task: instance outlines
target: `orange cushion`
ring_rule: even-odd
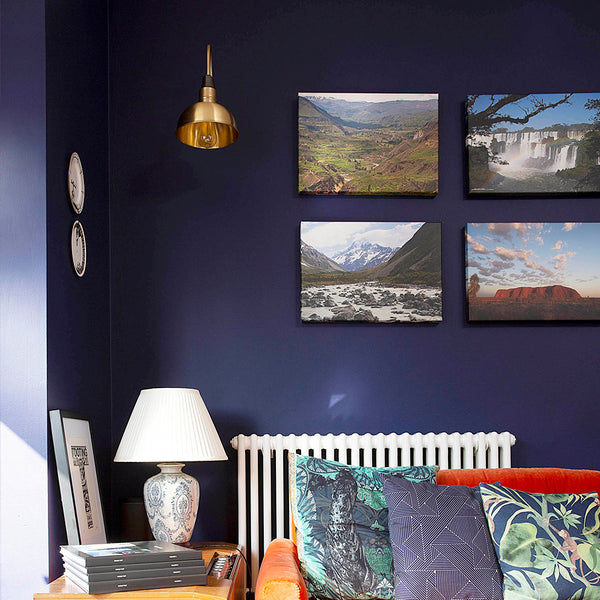
[[[299,572],[298,560],[296,546],[291,540],[281,538],[272,541],[268,546],[262,561],[256,584],[256,600],[307,600],[308,596],[305,584]]]
[[[528,492],[547,493],[580,493],[600,491],[600,471],[592,470],[557,468],[493,468],[491,469],[456,469],[440,470],[437,475],[437,483],[448,485],[463,485],[472,487],[477,485],[481,482],[490,483],[500,482],[503,486]]]

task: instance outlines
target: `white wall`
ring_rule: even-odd
[[[0,422],[0,598],[14,600],[29,600],[34,592],[43,589],[48,579],[48,527],[46,481],[47,466],[45,457],[41,456],[5,425]]]

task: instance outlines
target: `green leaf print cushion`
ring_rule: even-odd
[[[426,481],[435,483],[437,470],[436,466],[374,468],[350,466],[332,461],[289,453],[290,497],[301,569],[310,594],[317,598],[331,600],[357,599],[366,600],[377,598],[387,600],[394,598],[394,579],[388,523],[388,511],[379,474],[402,476],[415,482]]]
[[[504,600],[600,600],[600,502],[596,493],[582,494],[550,494],[528,493],[504,487],[499,484],[481,484],[480,488],[482,500],[494,546],[503,574]]]

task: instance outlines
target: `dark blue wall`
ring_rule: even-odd
[[[47,502],[45,468],[47,451],[46,374],[46,182],[45,178],[46,146],[44,11],[44,0],[2,0],[0,8],[0,370],[0,472],[2,476],[0,523],[0,597],[13,599],[30,598],[48,576],[47,519]],[[19,481],[10,481],[11,474],[20,474]],[[22,509],[26,497],[28,510]],[[27,562],[20,559],[27,553]]]
[[[482,3],[416,0],[346,0],[174,2],[114,0],[110,4],[111,60],[110,132],[113,452],[141,387],[186,386],[199,388],[226,445],[235,433],[370,432],[510,431],[518,437],[514,461],[519,466],[546,465],[598,468],[596,425],[600,412],[597,406],[599,331],[595,324],[467,324],[465,319],[463,226],[476,221],[600,221],[599,198],[469,199],[465,196],[463,102],[469,93],[598,91],[599,6],[591,2],[554,0]],[[296,191],[296,98],[298,92],[438,92],[440,96],[440,191],[436,198],[359,197],[299,197]],[[299,223],[304,220],[442,221],[444,320],[437,326],[305,325],[299,319]],[[206,43],[212,43],[218,99],[236,115],[241,139],[231,148],[214,151],[194,150],[179,143],[173,134],[179,113],[195,100],[205,67]],[[204,493],[195,537],[235,539],[235,465],[231,462],[188,467],[200,477]],[[124,464],[113,466],[113,500],[139,492],[144,478],[156,469]],[[331,396],[342,395],[343,401],[330,408]]]
[[[106,2],[79,0],[53,0],[46,3],[46,28],[47,192],[48,338],[47,343],[48,377],[48,410],[59,409],[81,413],[90,418],[102,498],[110,499],[111,437],[109,244],[108,99],[108,16]],[[51,576],[58,576],[63,571],[57,545],[67,543],[57,482],[53,449],[49,453],[50,509],[49,519]],[[85,179],[85,201],[82,213],[77,216],[70,204],[67,183],[67,168],[72,151],[81,157]],[[76,218],[83,224],[88,250],[87,266],[83,278],[77,276],[72,265],[70,245],[71,228]],[[105,501],[106,522],[111,523],[111,502]]]
[[[1,273],[0,294],[2,309],[2,366],[1,370],[2,392],[1,421],[42,457],[46,455],[46,438],[39,434],[46,426],[45,403],[46,360],[45,351],[46,327],[46,248],[45,163],[46,157],[45,134],[46,123],[45,96],[44,11],[43,2],[31,2],[27,8],[18,2],[4,2],[2,6],[1,32],[0,105],[0,257]]]

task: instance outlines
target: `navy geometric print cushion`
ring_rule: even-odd
[[[502,575],[490,536],[478,488],[459,486],[436,485],[424,482],[414,483],[404,479],[382,475],[385,496],[389,511],[389,525],[395,573],[395,600],[502,600]]]

